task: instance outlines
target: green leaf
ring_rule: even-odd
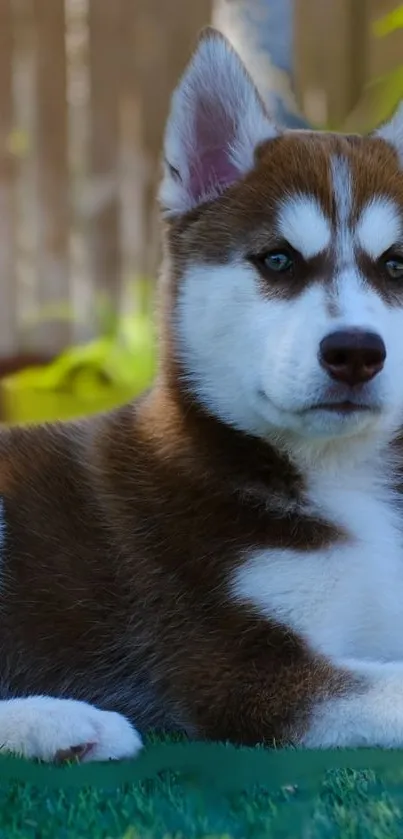
[[[401,65],[386,75],[380,78],[374,83],[376,92],[377,106],[376,123],[381,122],[389,117],[399,102],[403,95],[403,65]]]
[[[373,23],[373,32],[376,37],[384,37],[399,29],[403,28],[403,5],[399,5],[395,10],[380,18]]]

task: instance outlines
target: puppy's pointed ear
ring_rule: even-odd
[[[375,136],[383,139],[395,147],[395,148],[403,164],[403,102],[402,100],[388,121],[384,122],[381,126],[374,131],[372,136]]]
[[[266,113],[256,89],[239,57],[224,36],[209,27],[202,35],[194,55],[173,95],[165,136],[164,149],[164,160],[165,170],[160,192],[160,200],[165,213],[171,215],[185,212],[204,201],[215,197],[253,168],[255,148],[261,143],[276,136],[279,132]]]

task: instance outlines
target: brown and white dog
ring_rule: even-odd
[[[367,137],[283,130],[273,124],[241,62],[222,36],[208,29],[174,95],[165,138],[165,171],[160,197],[164,213],[165,254],[161,280],[160,363],[155,387],[136,402],[109,414],[75,423],[6,430],[0,434],[1,552],[0,585],[0,748],[48,760],[76,754],[84,760],[129,757],[141,748],[140,732],[153,728],[181,731],[195,738],[228,739],[237,743],[291,743],[314,747],[375,745],[403,746],[403,204],[403,108],[388,123]]]

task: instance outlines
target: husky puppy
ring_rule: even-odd
[[[181,731],[193,738],[229,740],[235,743],[289,743],[311,747],[360,746],[402,747],[403,739],[403,108],[368,137],[283,129],[269,117],[243,64],[223,36],[207,29],[174,95],[165,135],[163,180],[160,192],[165,250],[160,283],[159,371],[153,388],[134,403],[107,414],[76,422],[0,431],[0,749],[50,761],[74,755],[86,761],[134,756],[141,747],[141,733],[152,727]]]

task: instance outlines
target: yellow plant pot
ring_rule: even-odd
[[[28,368],[3,378],[1,382],[1,395],[4,421],[8,424],[34,423],[74,418],[112,409],[133,399],[149,385],[153,377],[155,368],[155,357],[154,344],[149,329],[142,332],[136,330],[136,341],[130,344],[117,342],[110,339],[100,339],[85,346],[69,349],[49,365]]]
[[[112,409],[133,399],[138,393],[138,388],[106,387],[95,392],[91,390],[87,395],[81,394],[46,391],[40,391],[33,389],[16,387],[13,381],[7,380],[2,383],[2,396],[4,419],[7,424],[19,424],[49,422],[59,420],[72,419],[87,415]]]

